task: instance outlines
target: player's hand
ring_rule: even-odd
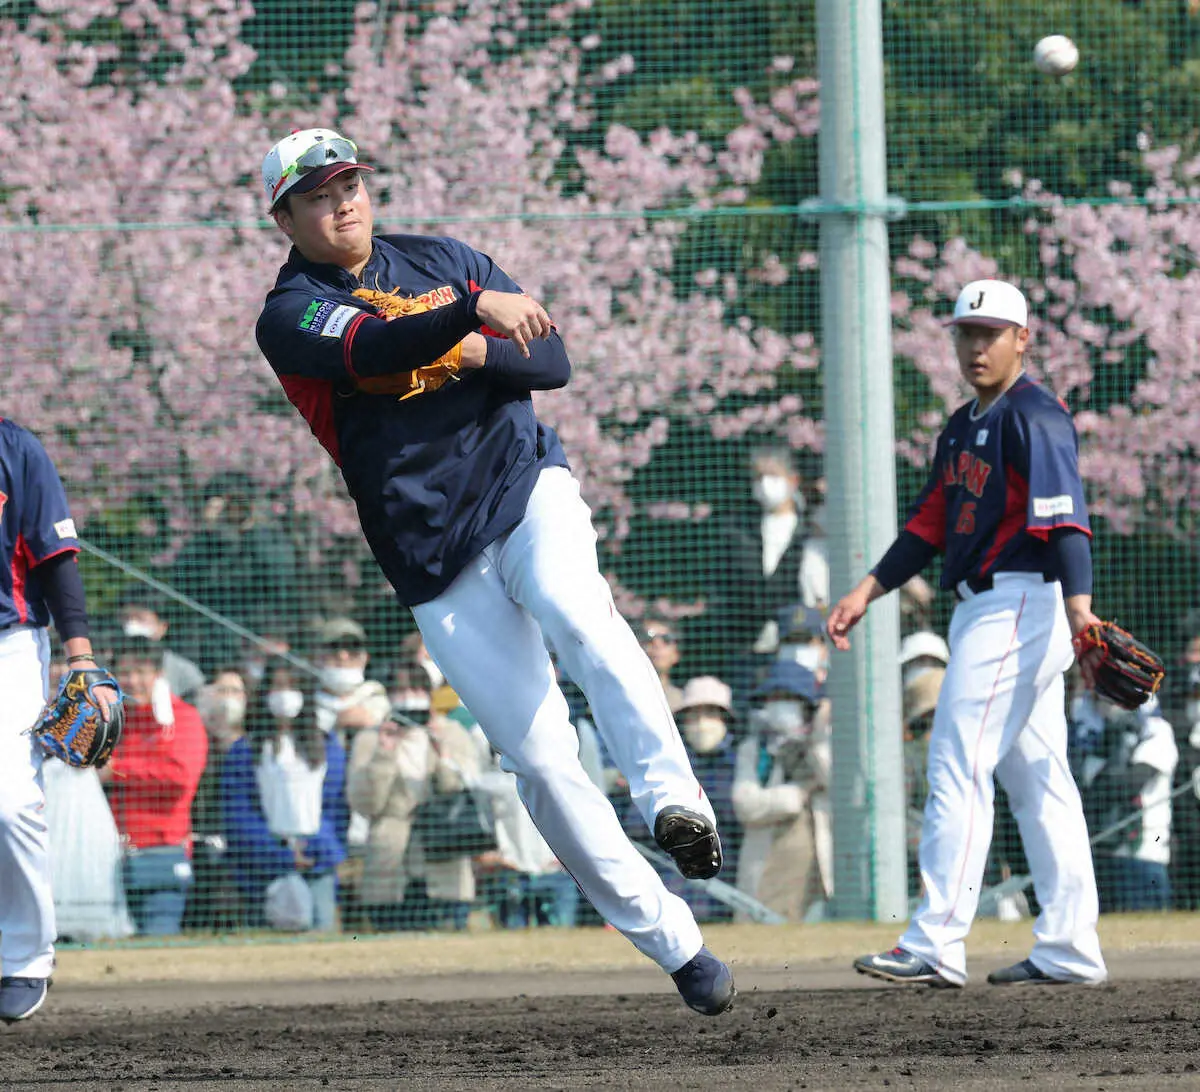
[[[548,314],[538,302],[523,294],[485,290],[480,294],[476,307],[476,315],[490,328],[511,339],[526,358],[530,355],[528,346],[531,341],[549,336],[552,328]]]
[[[860,585],[837,602],[831,611],[826,624],[827,633],[836,648],[846,652],[850,647],[848,633],[861,619],[866,613],[870,600],[865,589]]]
[[[106,722],[111,719],[111,710],[116,704],[118,699],[116,690],[109,686],[98,686],[92,691],[102,716]],[[90,656],[86,659],[75,658],[70,667],[75,670],[94,670],[98,668],[96,661]]]
[[[1100,626],[1104,623],[1090,609],[1090,596],[1086,597],[1072,597],[1065,602],[1070,632],[1073,637],[1094,625]],[[1086,650],[1077,660],[1084,683],[1090,690],[1095,684],[1094,667],[1104,659],[1104,652],[1099,648],[1092,647]]]
[[[460,370],[475,370],[483,367],[486,361],[487,347],[487,340],[483,335],[473,332],[466,335],[461,343],[462,353],[460,360]]]

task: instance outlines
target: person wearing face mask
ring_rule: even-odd
[[[122,870],[129,909],[139,935],[167,935],[180,933],[187,894],[193,880],[191,807],[208,757],[208,737],[197,709],[172,694],[162,700],[162,647],[143,637],[125,637],[114,660],[125,687],[126,722],[121,743],[109,764],[101,770],[112,812],[126,846]]]
[[[737,876],[742,830],[732,801],[736,758],[736,716],[731,688],[722,680],[713,676],[698,676],[689,680],[681,690],[676,718],[693,770],[713,805],[719,827],[724,833],[725,862],[731,876]],[[731,909],[698,885],[685,883],[672,873],[664,872],[663,879],[667,886],[686,900],[698,921],[729,921],[732,916]]]
[[[433,792],[451,792],[475,782],[481,772],[478,748],[464,728],[444,715],[433,712],[428,675],[418,664],[407,664],[396,669],[392,694],[395,703],[379,727],[363,729],[355,738],[349,758],[347,793],[351,807],[370,821],[360,897],[373,927],[382,931],[447,927],[463,929],[476,891],[470,856],[463,855],[436,861],[426,859],[419,835],[412,830],[416,808]]]
[[[212,681],[197,692],[196,704],[209,738],[208,760],[192,805],[194,883],[189,891],[183,924],[185,931],[225,931],[241,925],[240,899],[229,871],[220,801],[220,781],[224,761],[233,744],[243,736],[249,681],[239,668],[232,666],[217,667]]]
[[[831,757],[828,716],[821,707],[822,691],[813,673],[793,661],[778,660],[753,694],[748,734],[737,746],[732,793],[733,809],[744,830],[737,874],[737,888],[792,921],[812,920],[820,914],[832,887],[832,850],[828,790]]]
[[[230,865],[244,899],[247,921],[251,926],[323,931],[333,930],[337,923],[338,867],[346,857],[345,752],[335,732],[320,730],[313,686],[284,660],[269,661],[261,684],[246,716],[246,735],[231,747],[221,772],[222,815]],[[274,912],[276,883],[303,883],[305,890],[303,920],[282,921]]]
[[[336,732],[343,747],[348,747],[354,734],[361,729],[378,725],[389,709],[386,687],[378,681],[366,679],[366,668],[369,661],[366,630],[351,618],[333,617],[316,624],[313,633],[312,660],[319,672],[314,700],[318,726],[325,732]]]
[[[731,683],[740,708],[761,672],[777,652],[780,641],[778,615],[796,602],[819,608],[828,600],[827,566],[823,562],[823,536],[807,508],[806,495],[790,449],[780,446],[756,449],[750,458],[750,492],[754,509],[736,517],[720,532],[721,554],[714,568],[711,602],[706,623],[719,650],[705,666]]]
[[[824,617],[819,610],[797,602],[779,613],[777,620],[779,642],[776,659],[793,661],[813,673],[818,683],[823,685],[828,672],[829,649],[824,630]]]
[[[152,591],[134,589],[125,595],[118,608],[119,622],[123,636],[147,639],[162,647],[163,680],[170,693],[190,703],[195,703],[198,692],[205,683],[205,674],[195,662],[170,647],[167,641],[169,626],[162,603]]]

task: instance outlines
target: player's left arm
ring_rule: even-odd
[[[1093,574],[1090,542],[1091,532],[1083,486],[1078,465],[1078,438],[1071,416],[1064,406],[1059,405],[1053,408],[1039,407],[1028,415],[1013,415],[1012,423],[1016,433],[1007,449],[1014,452],[1014,468],[1029,483],[1025,531],[1049,544],[1062,589],[1071,630],[1073,635],[1100,621],[1092,611]],[[1081,661],[1086,676],[1089,666]]]
[[[543,333],[526,342],[525,355],[514,341],[487,324],[479,332],[485,338],[483,374],[501,385],[522,391],[562,388],[570,379],[571,365],[563,343],[549,316]],[[507,294],[524,294],[522,288],[489,256],[455,240],[448,240],[449,244],[458,247],[458,260],[469,272],[468,288],[471,292],[489,290]]]
[[[33,434],[27,432],[24,448],[23,489],[19,548],[26,552],[26,560],[36,575],[71,669],[80,671],[97,669],[90,638],[85,592],[76,559],[80,548],[74,523],[61,479],[48,453]],[[108,686],[98,686],[94,694],[105,718],[118,699],[117,690]]]

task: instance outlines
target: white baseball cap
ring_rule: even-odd
[[[1000,280],[986,279],[971,282],[964,287],[957,298],[953,316],[947,325],[972,324],[1001,327],[1011,325],[1025,328],[1028,324],[1028,305],[1025,296],[1015,285]]]
[[[949,646],[940,635],[926,630],[911,634],[902,640],[899,651],[899,663],[905,666],[918,657],[931,657],[947,664],[951,656]]]
[[[321,186],[338,174],[349,170],[372,171],[371,167],[357,162],[357,145],[331,129],[315,128],[293,132],[276,143],[265,156],[262,165],[262,181],[269,205],[272,211],[281,198],[290,193],[306,193]]]

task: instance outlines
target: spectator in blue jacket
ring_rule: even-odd
[[[344,794],[346,755],[335,734],[319,730],[311,684],[295,673],[285,660],[271,662],[245,719],[246,736],[235,743],[226,757],[221,776],[222,809],[231,867],[247,902],[247,920],[253,925],[273,924],[265,912],[269,887],[295,874],[302,878],[312,900],[311,929],[324,931],[335,928],[338,864],[346,858],[345,839],[349,813]]]

